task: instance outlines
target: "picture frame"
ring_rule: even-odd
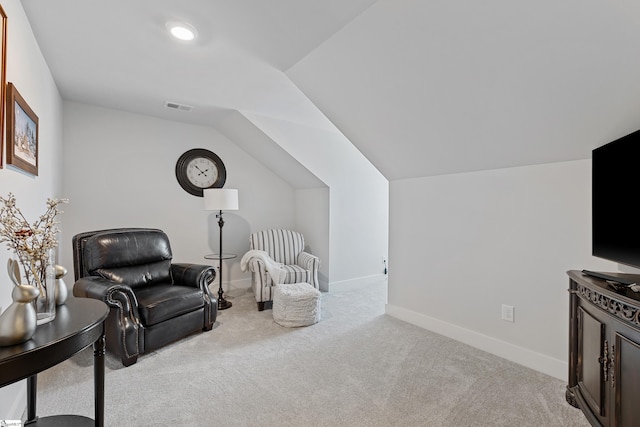
[[[38,141],[38,117],[29,106],[13,84],[11,82],[7,84],[7,100],[6,104],[7,120],[6,144],[7,148],[7,163],[15,166],[30,174],[38,176],[38,156],[39,152]]]
[[[7,27],[7,15],[0,4],[0,170],[3,166],[4,138],[5,109],[6,89],[6,49]]]

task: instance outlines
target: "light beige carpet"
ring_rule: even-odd
[[[271,309],[259,313],[250,290],[231,290],[228,295],[233,307],[220,313],[213,331],[195,335],[139,359],[136,365],[124,369],[115,359],[107,358],[105,397],[105,426],[262,426],[266,427],[343,426],[472,426],[565,427],[589,425],[581,412],[566,403],[564,397],[566,383],[385,315],[386,281],[377,279],[359,286],[338,286],[322,296],[322,320],[313,326],[291,329],[273,323]],[[65,413],[93,416],[93,383],[92,350],[88,349],[39,376],[38,416]]]

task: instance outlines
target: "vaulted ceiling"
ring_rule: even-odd
[[[214,126],[245,121],[228,119],[239,114],[260,115],[305,126],[311,129],[338,130],[374,164],[389,180],[590,158],[590,149],[640,127],[640,3],[634,0],[539,0],[534,2],[451,0],[134,0],[21,0],[33,30],[63,98],[190,123]],[[170,20],[184,20],[198,29],[198,37],[191,44],[172,39],[164,26]],[[165,107],[167,101],[193,107],[189,112]],[[229,134],[244,135],[251,133],[234,130]]]

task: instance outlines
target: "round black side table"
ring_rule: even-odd
[[[38,326],[33,337],[27,342],[8,347],[0,347],[0,388],[27,378],[27,418],[25,425],[41,427],[46,426],[63,426],[67,427],[84,426],[104,426],[104,388],[105,344],[104,323],[109,311],[107,305],[100,301],[92,299],[69,297],[64,305],[56,307],[56,317],[52,322]],[[64,361],[93,344],[94,356],[94,366],[95,420],[80,415],[60,415],[37,418],[36,413],[37,374]]]

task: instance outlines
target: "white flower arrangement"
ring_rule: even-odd
[[[16,204],[16,200],[13,194],[9,193],[7,198],[0,197],[0,242],[7,242],[7,250],[13,250],[16,254],[21,265],[27,282],[36,286],[41,289],[46,277],[46,265],[50,250],[58,245],[56,236],[59,231],[55,220],[57,215],[63,213],[59,208],[60,204],[67,203],[69,199],[47,199],[47,211],[30,225]]]

